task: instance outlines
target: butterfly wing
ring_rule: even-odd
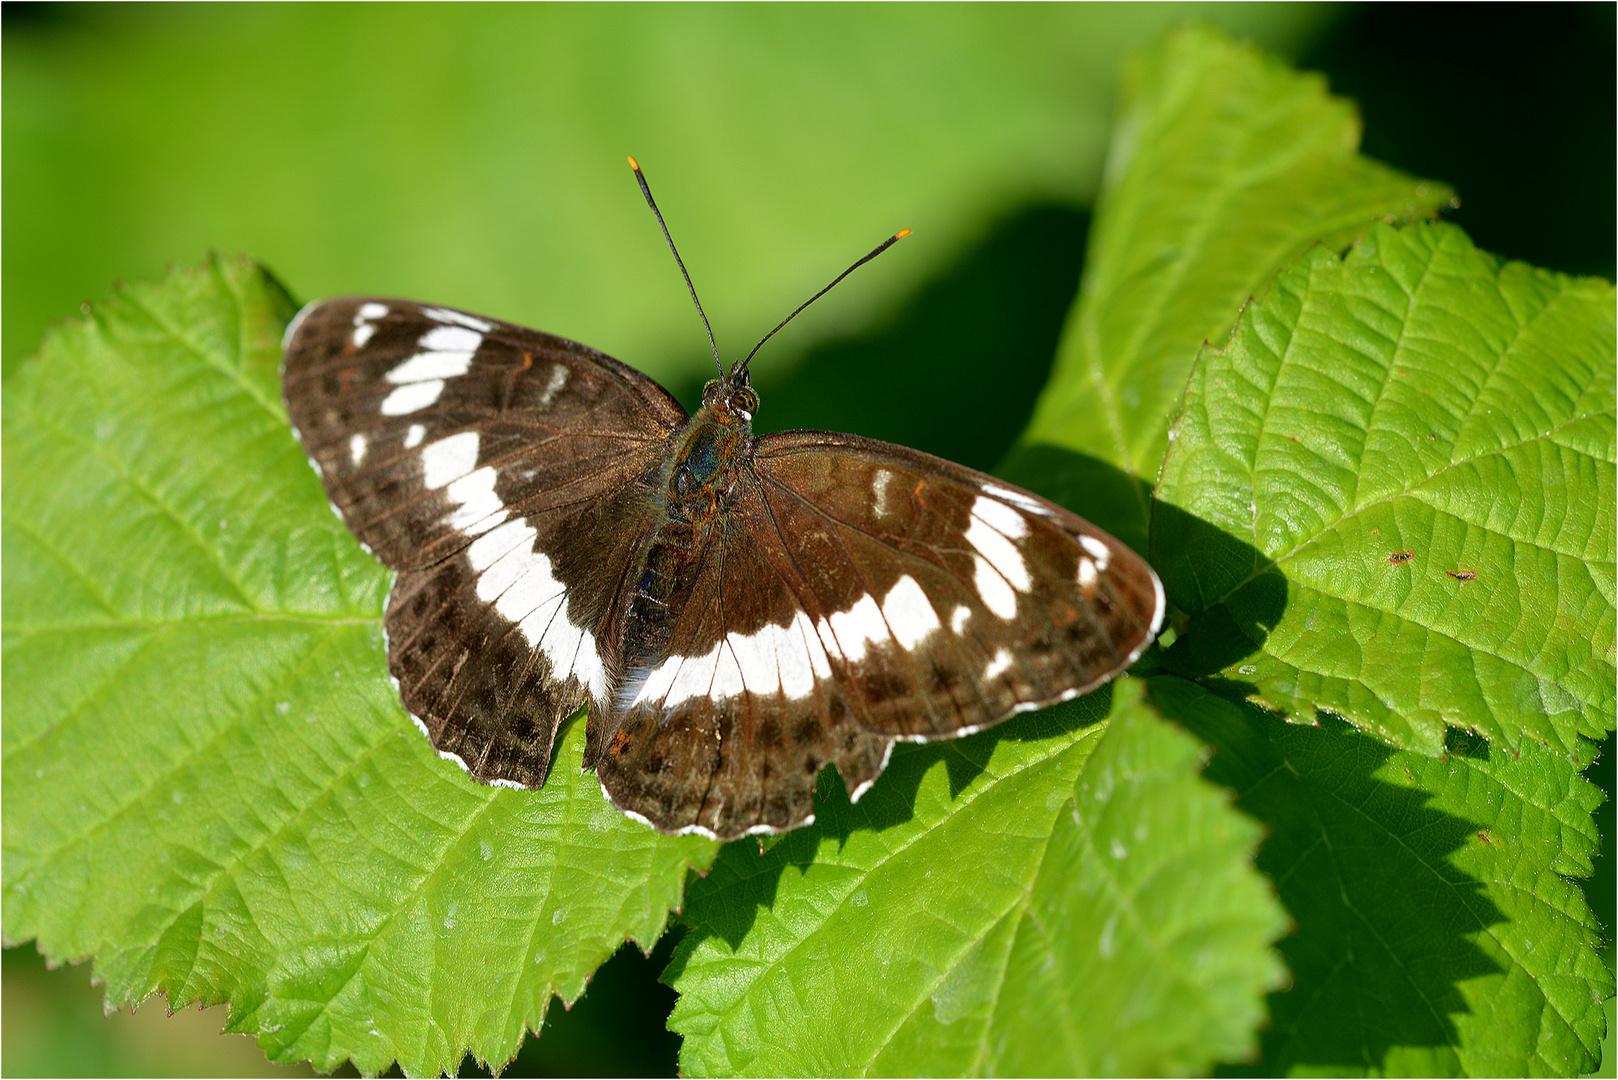
[[[338,513],[370,552],[400,573],[388,603],[389,664],[406,706],[442,753],[456,757],[480,780],[534,786],[544,781],[557,724],[591,697],[604,703],[608,677],[599,643],[655,511],[649,494],[659,482],[669,439],[686,414],[663,389],[626,365],[565,339],[453,310],[391,299],[339,298],[305,307],[286,333],[283,381],[289,416]]]
[[[1016,713],[1082,694],[1126,668],[1153,639],[1165,609],[1162,589],[1151,569],[1127,547],[1054,504],[963,467],[911,450],[853,436],[797,431],[759,439],[728,514],[708,544],[688,606],[676,623],[666,659],[648,671],[627,673],[611,731],[601,730],[597,767],[608,795],[622,808],[670,831],[693,829],[724,837],[795,827],[812,816],[814,774],[834,762],[856,799],[880,772],[892,742],[964,736]]]

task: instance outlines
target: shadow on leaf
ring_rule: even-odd
[[[1294,985],[1269,996],[1270,1027],[1262,1034],[1259,1062],[1222,1068],[1224,1075],[1283,1075],[1293,1071],[1377,1069],[1393,1047],[1450,1047],[1460,1039],[1451,1017],[1467,1011],[1458,983],[1500,970],[1471,940],[1505,919],[1480,882],[1455,867],[1453,856],[1482,826],[1433,808],[1429,790],[1388,780],[1399,752],[1335,719],[1323,718],[1319,728],[1291,724],[1251,706],[1238,705],[1181,679],[1168,676],[1151,680],[1151,702],[1215,749],[1204,778],[1234,790],[1239,808],[1263,822],[1270,832],[1255,860],[1296,923],[1293,932],[1276,945],[1293,973]],[[1489,750],[1468,742],[1455,745],[1457,757]]]
[[[1173,505],[1155,500],[1152,505],[1151,561],[1162,579],[1171,607],[1180,611],[1176,638],[1162,656],[1163,669],[1216,686],[1225,695],[1241,700],[1256,690],[1249,684],[1216,676],[1259,650],[1282,615],[1287,603],[1287,582],[1280,569],[1250,544]]]
[[[827,342],[809,350],[799,362],[785,369],[768,363],[754,367],[754,384],[762,400],[755,429],[760,433],[798,428],[844,431],[912,447],[979,469],[991,469],[1028,420],[1035,399],[1048,376],[1059,336],[1077,287],[1089,217],[1085,211],[1065,205],[1033,204],[1004,215],[976,244],[913,295],[883,325],[862,336]],[[688,406],[699,399],[706,375],[671,390]],[[857,288],[857,277],[839,288]],[[902,249],[883,257],[902,259]]]
[[[1148,553],[1147,536],[1140,526],[1151,498],[1152,484],[1100,459],[1057,446],[1042,443],[1016,446],[999,466],[998,474],[1011,482],[1034,491],[1070,509],[1103,530],[1115,536],[1145,558]]]

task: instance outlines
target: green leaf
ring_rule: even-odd
[[[1581,741],[1576,762],[1531,743],[1514,755],[1475,737],[1456,739],[1442,760],[1395,749],[1333,720],[1318,728],[1292,725],[1169,675],[1151,680],[1151,701],[1216,748],[1207,776],[1239,792],[1238,805],[1272,830],[1257,858],[1297,925],[1281,944],[1295,983],[1272,997],[1257,1075],[1321,1074],[1520,1076],[1577,1074],[1595,1068],[1613,980],[1597,952],[1604,932],[1571,876],[1589,876],[1598,840],[1590,817],[1602,794],[1578,773],[1593,749]]]
[[[1435,755],[1443,749],[1446,725],[1471,728],[1513,751],[1539,741],[1567,756],[1614,725],[1614,292],[1604,280],[1573,279],[1481,254],[1454,226],[1434,225],[1403,230],[1379,226],[1344,259],[1318,248],[1280,276],[1264,301],[1248,306],[1229,345],[1200,357],[1159,480],[1152,557],[1173,603],[1194,616],[1166,661],[1179,670],[1243,680],[1258,703],[1305,716],[1326,708],[1404,747]]]
[[[1343,248],[1375,221],[1429,216],[1452,199],[1447,187],[1411,178],[1357,154],[1361,125],[1352,103],[1328,96],[1321,76],[1298,73],[1247,45],[1237,45],[1211,29],[1187,29],[1136,56],[1124,68],[1122,98],[1079,294],[1065,329],[1054,370],[1027,431],[1004,467],[1004,475],[1071,504],[1138,550],[1146,551],[1150,481],[1164,452],[1169,415],[1181,397],[1199,342],[1225,339],[1241,303],[1312,244]]]
[[[538,1027],[553,993],[574,1000],[591,972],[628,937],[649,946],[680,899],[687,868],[710,860],[715,846],[695,838],[669,840],[623,818],[580,771],[583,724],[573,723],[546,788],[535,794],[481,787],[434,754],[403,713],[387,677],[379,617],[389,578],[336,521],[287,426],[278,391],[279,336],[293,305],[250,261],[215,261],[156,286],[127,287],[80,322],[59,329],[6,386],[4,513],[4,933],[9,942],[33,937],[57,961],[94,955],[112,1007],[161,991],[173,1006],[231,1001],[230,1030],[255,1033],[271,1059],[380,1070],[396,1059],[412,1074],[456,1069],[466,1048],[493,1064],[510,1059],[526,1027]]]
[[[1247,860],[1258,834],[1199,774],[1199,747],[1141,703],[1141,683],[1127,679],[1106,690],[954,743],[896,749],[886,777],[855,807],[831,790],[814,827],[791,834],[757,857],[741,843],[725,849],[707,878],[691,887],[686,917],[693,929],[671,963],[669,978],[682,995],[669,1024],[684,1035],[681,1063],[685,1074],[1129,1074],[1197,1071],[1250,1049],[1264,991],[1277,985],[1281,973],[1266,945],[1283,930],[1279,911]]]

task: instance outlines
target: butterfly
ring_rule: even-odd
[[[537,789],[546,780],[560,723],[588,705],[584,761],[618,809],[664,832],[728,839],[812,823],[817,773],[834,764],[855,801],[879,778],[896,743],[955,738],[1094,688],[1126,668],[1153,639],[1164,615],[1164,591],[1149,565],[1120,542],[1049,500],[925,453],[853,435],[796,430],[754,437],[750,423],[760,404],[742,360],[708,383],[694,416],[653,380],[613,358],[561,337],[449,308],[398,299],[347,297],[314,302],[296,315],[284,338],[283,390],[292,425],[338,514],[368,551],[397,574],[385,610],[388,663],[405,707],[439,752],[485,783]]]

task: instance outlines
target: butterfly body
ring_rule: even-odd
[[[1078,695],[1122,671],[1151,640],[1163,615],[1162,589],[1148,566],[1120,543],[1053,503],[926,454],[854,436],[800,430],[754,437],[750,421],[759,404],[742,368],[710,383],[693,417],[645,375],[582,345],[480,316],[396,299],[342,298],[309,305],[287,330],[284,384],[290,418],[339,515],[380,560],[398,572],[385,615],[389,665],[406,707],[440,751],[486,783],[542,786],[559,723],[588,704],[585,762],[620,809],[667,832],[695,831],[721,838],[788,829],[812,820],[817,773],[833,763],[856,799],[877,779],[895,742],[960,737],[1019,712]]]
[[[638,562],[638,582],[619,623],[622,635],[617,652],[625,676],[614,699],[624,701],[623,685],[639,687],[651,670],[667,658],[668,639],[676,615],[684,609],[715,530],[722,530],[735,518],[728,511],[736,496],[752,447],[751,416],[758,399],[750,389],[730,387],[724,380],[714,380],[705,390],[703,405],[673,441],[665,480],[654,510],[655,523]]]

